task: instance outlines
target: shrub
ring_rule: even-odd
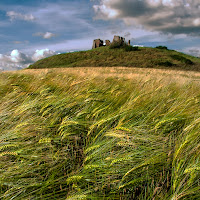
[[[171,55],[172,58],[185,64],[190,65],[194,64],[191,60],[179,55]]]
[[[156,46],[157,49],[167,50],[169,49],[165,46]]]
[[[137,46],[135,47],[127,45],[124,47],[125,51],[129,52],[127,51],[137,51],[139,48]]]
[[[173,65],[174,64],[169,61],[164,61],[166,62],[161,62],[157,63],[159,66],[172,67]]]
[[[112,49],[121,48],[122,46],[121,42],[112,42],[109,48]]]
[[[120,49],[121,48],[128,52],[129,51],[137,51],[138,49],[138,47],[134,47],[130,45],[126,44],[128,43],[123,43],[123,44],[120,42],[113,42],[112,44],[111,42],[110,49]]]

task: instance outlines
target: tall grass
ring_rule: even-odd
[[[184,199],[195,200],[200,198],[200,155],[200,115],[199,110],[200,100],[199,83],[187,81],[183,83],[176,81],[169,82],[164,77],[159,80],[148,76],[147,72],[143,71],[144,75],[148,79],[131,78],[126,75],[126,71],[116,69],[113,76],[108,76],[108,69],[103,70],[105,76],[99,77],[83,71],[88,69],[83,69],[82,74],[78,70],[73,73],[56,72],[56,70],[35,72],[1,73],[0,78],[0,172],[0,199],[4,200],[17,199],[108,199],[137,199],[141,200],[160,199],[182,200]]]

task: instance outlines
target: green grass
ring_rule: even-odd
[[[170,200],[196,200],[200,198],[200,136],[199,132],[200,124],[200,97],[199,84],[194,82],[187,82],[183,84],[176,82],[167,83],[163,80],[156,80],[152,78],[145,80],[135,78],[117,77],[80,76],[79,73],[63,73],[53,70],[45,73],[41,72],[35,74],[30,71],[29,75],[23,72],[13,73],[0,73],[0,80],[0,199],[4,200],[55,199],[107,199]]]
[[[200,71],[200,59],[171,50],[162,49],[154,48],[140,48],[136,51],[132,51],[132,49],[110,49],[107,47],[102,47],[92,50],[79,52],[69,53],[57,55],[47,58],[38,61],[29,67],[33,69],[48,68],[83,67],[105,67],[110,66],[108,67],[119,66],[130,67],[151,68],[165,68],[187,70],[191,70]]]

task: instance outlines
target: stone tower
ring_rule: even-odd
[[[115,35],[113,39],[113,43],[120,43],[120,45],[123,45],[125,42],[125,38],[118,36]]]
[[[95,39],[93,42],[93,44],[92,49],[93,49],[103,46],[103,40],[99,39]]]

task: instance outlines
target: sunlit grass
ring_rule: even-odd
[[[137,199],[141,200],[160,199],[173,200],[184,199],[195,200],[200,198],[200,155],[200,137],[199,133],[200,123],[200,109],[199,73],[176,71],[149,69],[119,68],[77,68],[69,69],[24,70],[18,72],[0,73],[0,79],[0,177],[0,199],[4,200],[17,199],[111,199]]]

